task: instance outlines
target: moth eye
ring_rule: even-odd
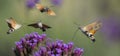
[[[11,30],[14,31],[14,29]]]
[[[88,36],[92,37],[94,35],[91,34]]]
[[[89,31],[84,31],[86,33]]]
[[[90,37],[94,36],[90,33],[87,35]]]

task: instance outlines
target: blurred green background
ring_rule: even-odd
[[[0,56],[14,56],[14,54],[12,50],[12,47],[15,47],[15,41],[17,41],[21,38],[24,37],[25,34],[33,32],[40,32],[38,33],[42,34],[42,32],[40,29],[36,29],[32,27],[28,27],[27,25],[31,23],[33,23],[41,20],[44,23],[52,27],[51,29],[47,30],[46,35],[47,33],[48,37],[55,39],[60,39],[67,43],[69,40],[70,42],[75,32],[75,30],[79,27],[74,24],[74,22],[75,22],[81,25],[85,25],[95,21],[98,17],[106,17],[110,15],[111,13],[115,13],[118,15],[120,15],[120,0],[63,0],[63,2],[61,6],[57,6],[51,7],[50,8],[54,10],[56,14],[56,16],[50,16],[45,13],[41,13],[35,8],[31,9],[27,9],[25,5],[25,0],[0,0]],[[82,56],[120,56],[120,44],[114,44],[110,45],[105,43],[103,36],[101,31],[98,31],[95,36],[96,37],[96,41],[97,42],[93,43],[80,31],[78,31],[75,36],[74,40],[72,40],[75,44],[76,47],[79,47],[84,48],[84,55]],[[10,17],[13,17],[17,22],[23,25],[22,27],[11,34],[7,35],[6,32],[8,31],[8,27],[6,21],[4,20]],[[53,5],[48,1],[50,0],[41,0],[41,4],[46,5],[44,6],[49,6]]]

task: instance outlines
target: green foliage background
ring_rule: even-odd
[[[57,6],[51,7],[56,13],[58,15],[54,16],[50,16],[45,13],[40,13],[36,8],[28,10],[25,5],[25,0],[0,0],[0,56],[14,56],[14,54],[12,50],[12,47],[15,47],[15,41],[17,41],[21,38],[27,33],[36,32],[40,32],[38,33],[42,34],[42,31],[39,29],[37,29],[30,27],[27,26],[28,24],[36,22],[41,20],[42,22],[47,24],[51,26],[52,28],[48,30],[47,29],[46,35],[47,33],[48,37],[55,39],[60,39],[65,41],[66,42],[70,41],[72,40],[75,44],[76,47],[80,47],[85,49],[84,54],[83,56],[120,56],[120,45],[114,44],[111,45],[107,44],[106,43],[102,34],[105,34],[100,31],[97,32],[95,36],[96,37],[96,41],[97,42],[93,43],[81,32],[79,30],[73,40],[72,38],[75,31],[78,27],[73,23],[75,22],[81,25],[85,25],[90,23],[96,20],[96,18],[103,16],[107,16],[113,12],[118,14],[119,16],[120,14],[120,1],[118,0],[63,0],[63,4],[61,6]],[[6,32],[8,31],[8,27],[6,21],[4,20],[10,17],[13,17],[17,22],[23,25],[18,31],[17,29],[14,33],[7,35]],[[44,5],[48,6],[52,5],[49,0],[41,0],[41,3]],[[108,7],[106,7],[102,9],[102,5],[108,3]]]

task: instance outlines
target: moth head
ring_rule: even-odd
[[[97,41],[96,40],[94,36],[91,36],[90,38],[92,41],[93,42]]]
[[[12,28],[8,30],[7,34],[9,34],[15,31],[16,30]]]
[[[48,11],[50,9],[48,7],[44,7],[44,10]]]
[[[93,43],[94,42],[97,41],[95,39],[91,39]]]
[[[86,27],[82,26],[79,26],[78,29],[79,29],[83,32],[86,33],[84,32],[88,32]]]

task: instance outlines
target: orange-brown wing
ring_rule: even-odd
[[[39,10],[41,10],[45,7],[40,4],[36,4],[36,8]]]
[[[95,34],[97,30],[92,29],[92,30],[89,31],[89,34],[90,32],[93,36]]]
[[[103,23],[99,22],[92,28],[97,31],[102,25],[102,24]]]
[[[6,20],[8,24],[8,25],[10,28],[14,28],[16,25],[17,24],[15,20],[11,17],[12,18],[10,18]]]
[[[88,32],[93,34],[93,36],[96,32],[101,26],[101,22],[95,22],[89,25],[89,27],[92,28],[88,30]]]
[[[56,15],[55,12],[49,9],[47,12],[47,14],[52,15],[50,16],[55,16]]]
[[[101,23],[97,21],[95,22],[94,22],[90,24],[85,26],[86,29],[89,33],[89,31],[95,29],[93,30],[97,30],[101,27],[100,26]]]

